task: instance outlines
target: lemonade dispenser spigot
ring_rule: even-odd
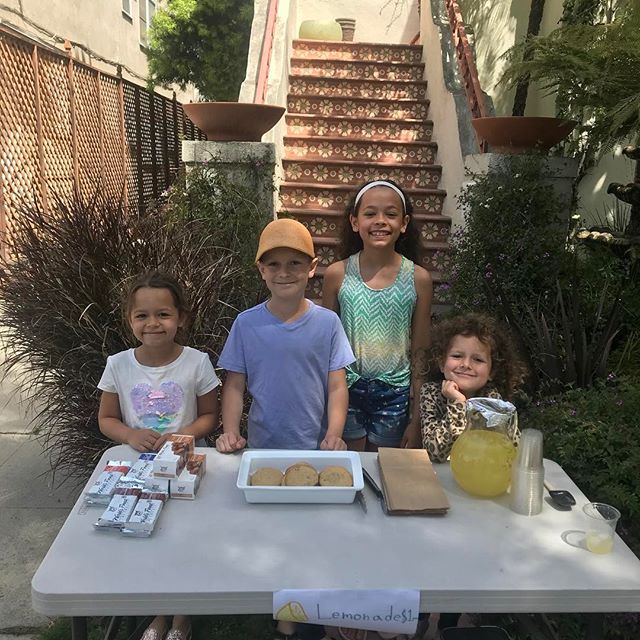
[[[516,449],[509,435],[517,429],[517,414],[515,406],[509,402],[494,398],[470,398],[466,404],[466,428],[453,445],[450,458],[450,463],[452,474],[458,485],[470,494],[481,497],[493,497],[503,494],[508,489],[511,479],[511,467],[516,454]]]

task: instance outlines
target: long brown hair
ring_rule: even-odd
[[[363,241],[359,234],[353,230],[350,221],[350,216],[356,217],[361,204],[361,199],[356,206],[355,200],[362,189],[376,180],[371,180],[359,186],[357,190],[352,194],[345,209],[340,232],[340,241],[337,253],[339,259],[344,259],[363,249]],[[396,241],[395,250],[413,262],[417,262],[419,246],[419,234],[413,218],[413,206],[411,200],[402,188],[391,180],[384,179],[384,181],[396,187],[403,194],[405,201],[404,214],[409,217],[409,222],[405,231]]]

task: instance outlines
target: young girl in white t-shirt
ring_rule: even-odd
[[[153,272],[140,276],[130,288],[126,302],[126,320],[140,345],[109,357],[98,387],[102,392],[98,418],[100,431],[113,441],[128,444],[139,452],[158,451],[169,434],[177,432],[195,436],[196,440],[203,438],[217,427],[219,413],[216,387],[220,384],[207,353],[176,343],[176,335],[188,319],[188,312],[182,289],[176,280],[167,274]],[[161,640],[166,636],[167,640],[189,640],[192,631],[188,616],[174,615],[170,631],[168,617],[158,615],[144,633],[143,640]]]

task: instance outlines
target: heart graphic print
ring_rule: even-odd
[[[164,382],[157,389],[146,383],[141,383],[134,386],[131,391],[131,399],[133,408],[138,419],[145,427],[161,432],[172,426],[183,406],[184,394],[182,387],[174,382]]]

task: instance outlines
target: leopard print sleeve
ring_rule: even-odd
[[[464,431],[466,425],[465,404],[460,402],[456,403],[448,401],[441,393],[441,387],[439,383],[429,382],[422,385],[420,396],[420,413],[423,445],[433,462],[445,462],[457,437]]]

